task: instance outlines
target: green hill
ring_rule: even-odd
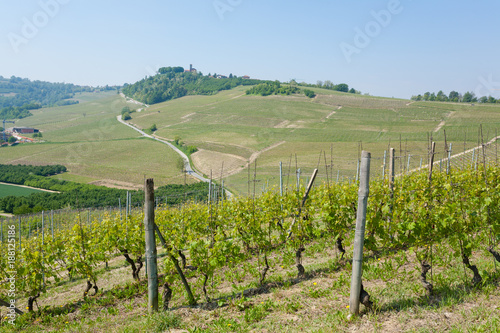
[[[72,84],[60,83],[53,83],[41,81],[34,81],[13,76],[10,79],[0,76],[0,119],[18,119],[27,117],[33,114],[28,110],[37,109],[43,107],[77,104],[79,102],[71,99],[78,93],[93,91],[94,88],[86,86],[85,87]]]
[[[185,72],[183,67],[164,67],[159,69],[158,75],[148,77],[131,85],[125,85],[122,90],[124,94],[132,98],[147,104],[154,104],[182,97],[188,95],[211,95],[223,90],[229,90],[238,86],[245,85],[253,85],[262,81],[258,80],[253,80],[230,76],[229,78],[217,78],[210,76],[205,76],[200,72]]]

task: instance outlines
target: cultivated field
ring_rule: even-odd
[[[0,198],[8,196],[27,196],[33,193],[41,192],[42,191],[32,188],[25,187],[19,186],[0,183]]]
[[[145,175],[155,178],[158,185],[184,182],[184,177],[176,165],[177,155],[166,146],[152,140],[143,138],[131,129],[119,123],[115,118],[127,104],[117,93],[83,94],[75,97],[83,102],[77,105],[41,109],[33,111],[33,116],[16,121],[16,126],[28,126],[40,129],[43,134],[43,143],[25,144],[0,149],[0,163],[41,165],[50,164],[64,164],[70,173],[56,176],[59,178],[87,183],[92,182],[133,189],[142,184]]]
[[[201,151],[192,155],[195,166],[208,176],[211,169],[213,178],[225,177],[225,183],[239,194],[253,191],[254,169],[256,160],[255,182],[257,192],[268,186],[277,186],[279,177],[279,162],[283,162],[283,171],[288,182],[295,182],[296,168],[301,168],[302,183],[315,167],[320,167],[320,179],[326,179],[326,168],[331,177],[354,177],[360,149],[370,150],[374,159],[372,169],[375,174],[382,172],[384,151],[390,146],[395,148],[400,159],[398,168],[405,169],[410,154],[410,168],[419,167],[421,162],[425,164],[428,156],[428,137],[432,136],[438,143],[439,158],[444,157],[445,130],[448,144],[452,144],[453,154],[478,146],[478,131],[481,124],[485,142],[495,136],[500,123],[500,106],[429,102],[413,102],[405,100],[346,94],[322,89],[313,89],[318,95],[312,99],[303,96],[271,96],[265,97],[244,95],[246,88],[241,87],[212,96],[191,96],[155,105],[140,113],[132,115],[131,122],[141,128],[147,128],[154,124],[158,127],[157,135],[172,140],[179,136],[186,144],[198,147]],[[252,165],[251,172],[247,170],[248,165]]]
[[[314,168],[320,168],[319,181],[333,178],[354,178],[361,148],[372,152],[372,172],[374,176],[382,173],[384,152],[390,146],[396,148],[396,155],[399,156],[397,170],[412,169],[426,163],[428,156],[428,137],[432,136],[437,143],[438,158],[445,157],[444,138],[452,147],[452,155],[480,145],[478,130],[482,124],[485,142],[496,136],[500,123],[500,106],[490,105],[429,102],[413,102],[406,100],[356,95],[312,88],[318,95],[312,99],[302,96],[245,96],[245,86],[211,96],[189,96],[152,106],[145,110],[133,113],[130,123],[144,129],[156,124],[158,137],[174,140],[177,136],[187,145],[194,145],[200,150],[191,157],[195,167],[203,173],[216,179],[224,178],[225,184],[235,193],[259,192],[270,186],[277,186],[279,178],[279,161],[283,163],[284,183],[296,184],[297,169],[301,168],[300,181],[304,184]],[[34,116],[18,121],[15,126],[33,126],[42,130],[44,143],[32,145],[21,145],[0,150],[0,163],[36,164],[58,163],[66,165],[71,173],[61,176],[66,179],[130,188],[142,187],[144,175],[155,178],[157,185],[185,182],[178,164],[178,156],[163,144],[141,137],[133,130],[117,122],[116,117],[127,103],[115,91],[98,94],[84,94],[74,97],[82,102],[78,105],[43,109],[33,111]],[[139,105],[128,103],[130,109],[138,109]]]

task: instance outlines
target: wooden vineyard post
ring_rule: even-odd
[[[154,183],[153,179],[147,179],[145,182],[145,200],[144,211],[145,215],[144,219],[145,229],[145,234],[146,252],[145,254],[147,266],[148,290],[148,309],[150,313],[158,311],[158,284],[157,261],[157,255],[155,234],[154,209]]]
[[[432,142],[430,154],[429,167],[429,173],[428,178],[429,186],[431,186],[432,180],[432,176],[434,160],[435,148],[436,143],[434,142]]]
[[[361,280],[362,274],[363,251],[367,205],[369,193],[369,183],[370,165],[371,153],[362,150],[360,174],[360,179],[358,195],[358,205],[356,223],[356,227],[354,243],[354,251],[352,269],[351,287],[350,294],[350,311],[352,315],[359,315],[359,310],[360,295],[362,288]]]

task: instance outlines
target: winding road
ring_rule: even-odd
[[[158,141],[167,145],[172,149],[178,154],[180,155],[184,162],[185,169],[188,174],[194,177],[203,182],[209,182],[211,179],[206,178],[202,175],[197,173],[191,166],[188,156],[174,145],[167,141],[162,140],[146,133],[140,129],[128,123],[123,120],[121,115],[117,116],[117,120],[121,123],[133,129],[138,132],[143,136]]]

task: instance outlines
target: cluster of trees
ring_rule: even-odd
[[[288,95],[293,94],[300,93],[300,89],[294,85],[282,86],[279,81],[266,81],[255,86],[247,90],[246,93],[248,95],[259,95],[263,96],[276,95],[280,94],[281,95]]]
[[[32,103],[28,104],[25,104],[21,106],[17,107],[11,106],[5,107],[0,109],[0,118],[3,119],[21,119],[32,115],[30,111],[31,110],[33,110],[38,109],[42,107],[41,104],[37,103]]]
[[[9,183],[23,185],[28,178],[33,175],[45,177],[59,174],[67,171],[66,167],[62,165],[33,166],[29,165],[10,165],[0,164],[0,182],[4,182]]]
[[[94,90],[90,87],[77,86],[73,84],[57,83],[52,83],[41,81],[33,81],[13,76],[10,79],[0,76],[0,117],[7,119],[23,118],[31,115],[30,110],[48,106],[56,106],[74,104],[78,101],[67,100],[73,98],[75,93]]]
[[[211,95],[223,90],[228,90],[241,85],[254,85],[262,81],[259,80],[244,79],[234,76],[223,79],[219,79],[209,76],[205,76],[200,72],[196,73],[192,72],[184,72],[184,68],[180,67],[161,67],[157,75],[148,77],[131,85],[126,84],[122,90],[124,94],[132,98],[147,104],[154,104],[189,95]]]
[[[314,91],[308,89],[304,89],[303,91],[306,96],[310,98],[313,98],[317,95],[314,92]]]
[[[334,84],[332,81],[328,80],[325,81],[319,81],[318,80],[316,84],[310,84],[302,82],[303,83],[299,83],[300,86],[311,87],[326,89],[343,92],[357,94],[361,94],[361,92],[356,90],[353,88],[349,88],[348,84],[342,83],[338,84]]]
[[[60,180],[48,177],[52,175],[66,171],[65,167],[60,165],[48,166],[24,166],[0,165],[0,181],[58,191],[62,193],[51,193],[45,192],[35,193],[25,197],[9,196],[0,199],[0,209],[8,213],[22,214],[66,208],[95,208],[112,206],[117,208],[120,199],[123,205],[126,201],[126,190],[116,189],[93,185]],[[167,198],[169,204],[178,204],[189,201],[204,201],[208,196],[208,185],[204,183],[197,183],[188,185],[168,185],[160,187],[155,191],[156,197]],[[145,194],[141,191],[131,191],[133,202],[138,204],[143,202]]]
[[[456,91],[451,91],[447,96],[441,89],[437,94],[433,92],[434,93],[427,92],[422,95],[421,94],[412,96],[410,100],[419,101],[429,101],[452,102],[475,103],[477,102],[482,103],[500,103],[500,99],[496,99],[491,96],[487,96],[477,97],[474,92],[467,92],[462,95]]]
[[[187,155],[189,156],[194,153],[198,151],[197,147],[192,145],[188,146],[181,140],[180,136],[175,136],[174,139],[173,144]],[[182,167],[183,169],[183,162],[181,159]]]
[[[150,135],[152,135],[156,130],[157,132],[157,128],[156,124],[151,125],[149,128],[146,129],[143,129],[144,132]]]
[[[130,114],[134,112],[135,112],[135,110],[131,110],[128,106],[124,106],[126,107],[123,107],[121,112],[122,118],[124,121],[132,119]]]

